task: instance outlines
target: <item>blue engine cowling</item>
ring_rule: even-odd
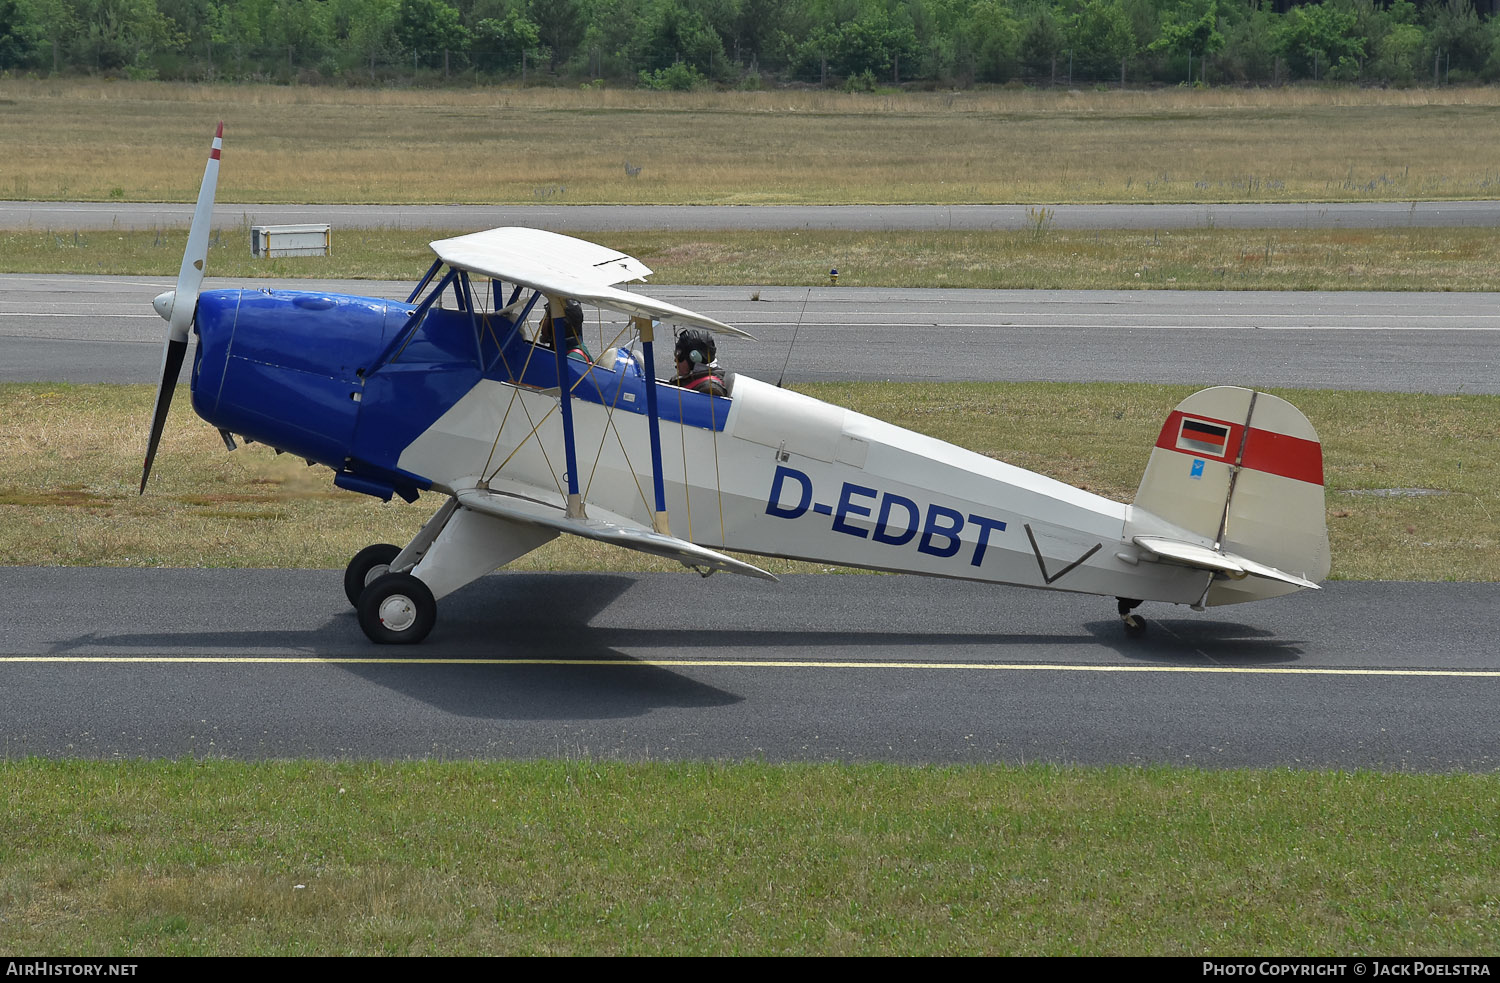
[[[215,427],[343,471],[354,442],[365,373],[409,315],[409,309],[380,299],[333,294],[247,289],[207,291],[200,295],[196,320],[198,343],[191,383],[193,406],[198,414]]]

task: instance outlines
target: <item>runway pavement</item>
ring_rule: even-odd
[[[771,381],[877,380],[1122,381],[1453,393],[1496,393],[1500,383],[1500,295],[1460,293],[942,290],[938,289],[685,287],[648,287],[652,294],[747,329],[758,341],[724,341],[720,357],[731,369]],[[0,381],[155,382],[159,375],[163,323],[150,307],[151,297],[171,286],[170,278],[0,275]],[[402,301],[412,284],[363,281],[249,281],[252,286],[356,292]],[[591,324],[589,338],[602,350],[618,328]],[[238,286],[244,282],[210,278],[207,287]]]
[[[774,584],[723,576],[500,573],[441,601],[439,626],[420,648],[373,647],[363,640],[334,571],[0,569],[12,627],[0,639],[0,671],[6,703],[0,742],[6,756],[176,756],[369,758],[591,756],[605,759],[1119,763],[1488,772],[1500,765],[1493,709],[1500,692],[1500,584],[1340,583],[1266,603],[1194,613],[1158,604],[1142,608],[1152,625],[1140,642],[1124,637],[1109,599],[897,576],[795,576]]]

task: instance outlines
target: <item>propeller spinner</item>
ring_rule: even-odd
[[[221,120],[212,143],[175,289],[161,294],[153,302],[153,307],[168,323],[160,380],[139,492],[144,492],[177,383],[196,309],[205,269],[212,212],[220,163],[223,125]]]

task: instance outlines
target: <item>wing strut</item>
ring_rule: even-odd
[[[659,424],[657,386],[654,367],[654,353],[653,348],[654,332],[651,317],[638,317],[632,318],[641,338],[646,371],[646,392],[648,427],[652,460],[652,469],[655,506],[653,525],[655,531],[664,535],[670,535],[665,499],[662,457]]]
[[[412,311],[403,325],[374,362],[375,367],[382,366],[399,358],[412,339],[427,313],[450,283],[456,279],[457,271],[450,270],[435,289]]]
[[[548,296],[548,315],[552,320],[552,336],[556,359],[557,373],[560,395],[560,407],[564,440],[567,489],[567,505],[566,514],[568,518],[585,518],[578,482],[576,449],[571,402],[571,387],[567,368],[568,348],[568,336],[565,324],[565,299],[559,296]]]
[[[434,261],[425,274],[406,300],[407,305],[414,302],[430,282],[432,278],[442,266],[443,261],[440,259]]]

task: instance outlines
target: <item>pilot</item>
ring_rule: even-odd
[[[728,396],[728,390],[725,384],[722,371],[716,359],[716,345],[710,332],[696,329],[686,329],[678,334],[674,351],[677,373],[671,380],[671,384],[695,391],[718,396]]]
[[[535,343],[549,348],[553,347],[554,323],[559,320],[564,322],[568,349],[567,354],[571,357],[575,356],[586,361],[593,361],[583,341],[583,315],[581,304],[572,298],[565,302],[563,319],[544,318]]]

